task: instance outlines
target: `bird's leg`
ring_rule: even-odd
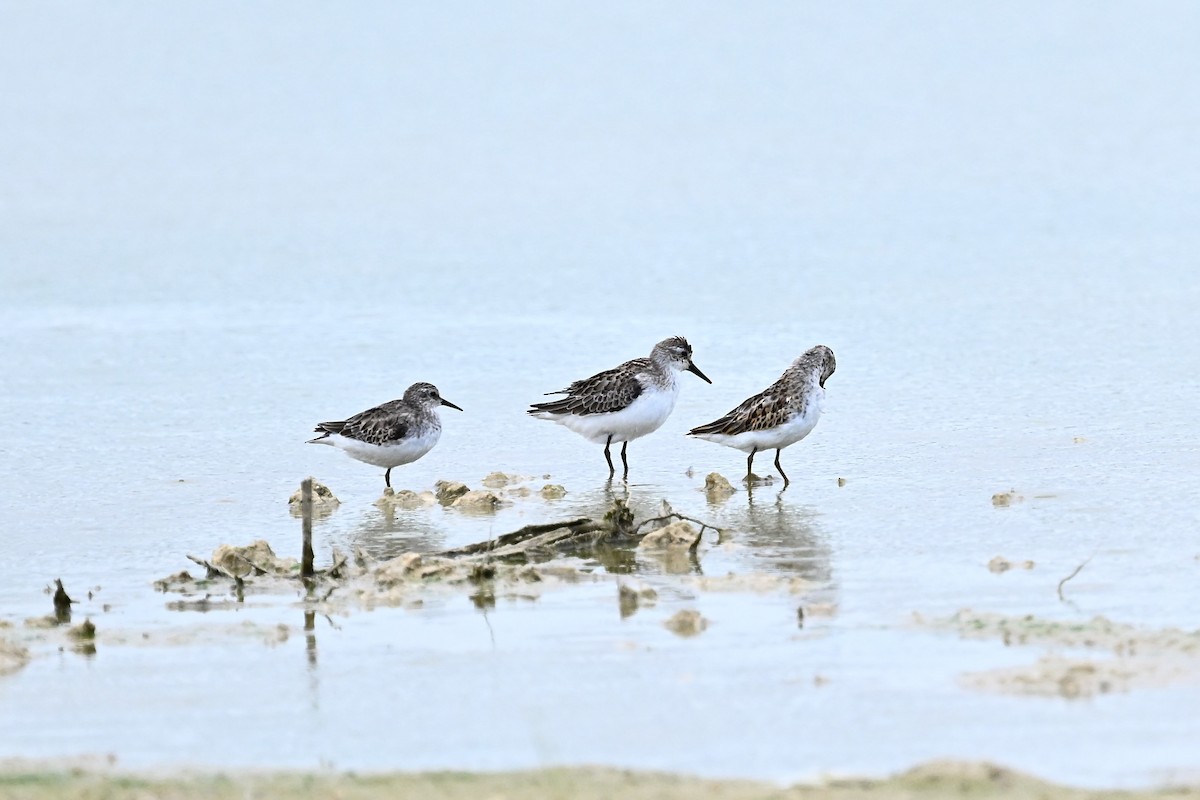
[[[781,449],[777,448],[774,464],[782,477],[784,482],[784,489],[788,486],[790,482],[780,463],[780,459]]]
[[[611,458],[610,447],[612,439],[612,435],[609,435],[606,444],[604,452],[610,471],[610,479],[615,473],[615,469]]]
[[[391,468],[389,467],[385,473],[385,483],[387,488],[391,488],[390,479],[390,474]]]
[[[752,471],[752,463],[758,448],[753,448],[748,457],[747,464],[747,474],[746,479],[747,483],[751,483],[753,474]]]
[[[626,449],[629,441],[623,443],[621,451],[621,459],[624,467],[623,478],[627,480],[629,468],[627,460]]]

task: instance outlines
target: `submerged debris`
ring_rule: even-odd
[[[83,623],[68,630],[68,635],[77,640],[84,641],[94,640],[96,635],[96,626],[92,623],[90,619],[86,619]]]
[[[1035,563],[1031,560],[1017,561],[1011,561],[1001,556],[997,555],[988,562],[987,567],[990,572],[998,574],[1013,569],[1018,569],[1031,570],[1035,567]]]
[[[702,633],[708,626],[708,620],[702,616],[699,611],[692,609],[686,609],[678,612],[664,622],[664,626],[673,633],[682,637],[690,637]]]
[[[0,676],[15,672],[22,668],[29,660],[30,656],[29,651],[24,647],[8,640],[0,635]]]
[[[75,642],[74,647],[75,651],[83,655],[91,656],[96,653],[95,641],[96,637],[96,628],[89,618],[82,623],[68,630],[66,635]]]
[[[1200,631],[1185,631],[1173,628],[1143,629],[1109,620],[1100,616],[1084,621],[1063,621],[1042,619],[1030,615],[1022,617],[962,610],[947,620],[927,621],[918,617],[918,623],[938,629],[956,630],[964,638],[999,638],[1006,645],[1037,645],[1056,648],[1075,648],[1109,652],[1116,657],[1107,659],[1069,660],[1048,654],[1029,666],[967,674],[961,679],[970,688],[1039,696],[1083,697],[1147,686],[1158,686],[1179,680],[1200,680]]]
[[[485,487],[499,489],[514,484],[532,480],[532,478],[514,474],[507,474],[499,471],[495,471],[488,474],[481,482]]]
[[[621,618],[625,619],[633,615],[643,603],[648,606],[656,604],[658,594],[652,587],[643,587],[636,589],[626,583],[619,583],[618,588],[618,604]]]
[[[955,630],[967,638],[1000,638],[1007,644],[1038,644],[1105,649],[1120,655],[1160,652],[1184,653],[1200,657],[1200,630],[1186,631],[1174,628],[1146,629],[1112,621],[1102,616],[1080,621],[1062,621],[1039,618],[1032,615],[1013,616],[962,609],[949,619],[938,621],[926,621],[918,617],[918,622],[936,628]]]
[[[331,565],[301,582],[296,559],[278,557],[266,541],[244,546],[220,545],[209,559],[187,556],[206,570],[202,578],[182,571],[155,582],[155,588],[189,598],[168,604],[172,609],[205,611],[238,607],[249,594],[269,592],[298,592],[306,609],[333,610],[351,604],[367,608],[377,605],[415,606],[424,602],[423,595],[440,587],[467,587],[482,608],[491,606],[498,597],[535,598],[545,585],[602,579],[595,562],[607,565],[614,551],[625,552],[630,565],[635,563],[634,551],[652,554],[666,562],[666,571],[698,572],[697,547],[703,532],[716,527],[676,512],[664,501],[659,515],[638,521],[624,501],[616,499],[601,519],[586,517],[530,526],[484,541],[436,553],[410,552],[380,563],[356,547],[350,558],[334,550]],[[439,482],[438,489],[443,498],[453,497],[452,507],[465,510],[493,511],[503,500],[489,490],[469,491],[462,483]],[[634,599],[652,603],[655,593],[649,589],[637,591]],[[681,558],[682,566],[675,570],[668,561]],[[575,556],[590,558],[590,562],[579,561]]]
[[[993,494],[992,499],[993,506],[1000,507],[1004,507],[1009,506],[1015,502],[1022,502],[1025,498],[1014,489],[1008,490],[1010,491]]]
[[[1138,660],[1118,660],[1090,661],[1066,659],[1055,656],[1043,656],[1030,666],[969,673],[963,676],[962,683],[969,688],[1011,694],[1072,699],[1087,698],[1110,693],[1125,693],[1136,687],[1159,686],[1173,682],[1182,676],[1183,671],[1179,665],[1156,662],[1143,663]]]
[[[567,493],[563,486],[555,484],[545,484],[540,491],[541,496],[547,500],[554,500],[563,498]]]
[[[438,501],[433,492],[426,491],[419,493],[406,489],[397,491],[387,488],[384,493],[374,504],[378,507],[385,510],[400,509],[409,510],[436,505]]]
[[[56,588],[52,599],[54,610],[56,620],[61,623],[66,623],[70,621],[71,615],[71,605],[76,602],[69,597],[65,590],[61,579],[55,579]]]

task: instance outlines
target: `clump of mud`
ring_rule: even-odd
[[[737,491],[727,479],[718,473],[714,472],[706,475],[705,482],[704,491],[708,500],[713,503],[720,502],[728,498]]]
[[[314,517],[321,518],[331,514],[340,506],[340,501],[329,488],[314,478],[309,478],[312,482],[312,512]],[[289,498],[289,513],[295,517],[303,517],[302,488],[298,488]]]
[[[435,495],[438,502],[444,506],[449,506],[458,498],[466,494],[471,490],[463,483],[456,481],[440,480],[435,483]]]
[[[208,564],[230,577],[242,577],[252,573],[259,574],[286,575],[299,572],[299,563],[295,558],[279,558],[265,540],[258,540],[246,546],[219,545],[214,551]]]
[[[548,500],[555,500],[563,498],[567,493],[564,487],[556,484],[545,484],[540,491],[542,498]]]
[[[459,495],[450,503],[450,507],[473,513],[492,513],[504,502],[490,491],[482,490],[472,490]]]
[[[686,549],[690,550],[695,548],[699,541],[701,536],[700,532],[686,520],[676,520],[644,535],[637,545],[640,550]]]

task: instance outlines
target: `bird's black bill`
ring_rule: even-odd
[[[442,398],[441,405],[450,407],[460,411],[464,411],[460,407],[449,401]]]
[[[712,384],[712,381],[693,363],[689,362],[686,370],[693,373],[708,383]]]

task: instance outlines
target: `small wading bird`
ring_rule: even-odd
[[[692,348],[684,338],[676,336],[664,340],[655,345],[649,357],[634,359],[585,379],[573,382],[566,389],[546,394],[567,396],[552,401],[533,404],[528,413],[535,417],[556,422],[596,443],[603,443],[611,478],[615,473],[610,451],[611,443],[622,443],[621,454],[625,477],[628,477],[627,442],[657,430],[672,412],[679,392],[675,372],[688,370],[710,384],[711,380],[692,363]]]
[[[780,463],[780,453],[782,449],[803,439],[815,428],[821,414],[825,397],[824,383],[835,371],[836,363],[832,349],[819,344],[798,357],[774,384],[762,392],[749,398],[721,418],[693,429],[687,434],[750,453],[747,460],[747,482],[752,481],[752,464],[755,454],[761,450],[776,449],[774,465],[782,477],[785,489],[790,482]]]
[[[356,460],[379,467],[386,467],[385,484],[389,489],[391,468],[416,461],[430,451],[439,440],[442,428],[436,408],[446,406],[462,411],[460,407],[442,398],[436,387],[419,381],[406,390],[402,399],[394,400],[362,412],[342,421],[319,423],[314,430],[322,435],[307,442],[337,447]]]

